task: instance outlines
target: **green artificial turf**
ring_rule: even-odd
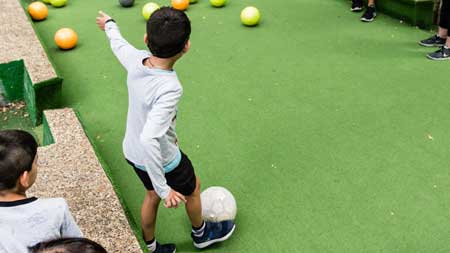
[[[179,108],[178,127],[182,148],[191,158],[204,187],[218,185],[224,186],[233,192],[238,202],[237,230],[230,240],[205,252],[449,252],[450,202],[449,148],[450,144],[450,86],[447,80],[448,62],[433,62],[424,58],[425,54],[433,50],[419,47],[416,42],[431,34],[380,14],[374,23],[366,24],[359,21],[360,14],[349,13],[349,2],[332,0],[232,1],[224,8],[211,8],[206,0],[201,0],[187,10],[192,22],[192,50],[177,64],[176,69],[184,87],[184,96]],[[58,9],[50,7],[48,20],[34,24],[64,80],[62,93],[65,106],[76,108],[81,115],[88,134],[109,167],[111,176],[130,213],[133,222],[139,223],[139,209],[145,190],[123,158],[121,144],[125,129],[127,107],[126,74],[112,54],[104,34],[95,27],[95,15],[100,9],[113,16],[130,42],[142,49],[145,23],[140,13],[145,1],[137,0],[135,7],[124,9],[114,0],[69,0],[68,6]],[[176,242],[179,252],[195,252],[190,239],[190,225],[182,209],[168,210],[160,208],[156,238],[163,242]],[[79,44],[75,50],[59,51],[53,43],[53,33],[60,27],[71,27],[79,33]],[[240,25],[239,12],[245,5],[256,5],[262,12],[262,21],[259,27],[249,28]],[[162,5],[168,1],[154,0]]]

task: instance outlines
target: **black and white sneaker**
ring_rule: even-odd
[[[446,39],[444,38],[439,37],[438,35],[435,35],[431,37],[420,41],[419,44],[426,47],[441,47],[445,45]]]
[[[174,253],[176,252],[176,248],[175,244],[159,244],[157,241],[156,244],[156,249],[150,253]]]
[[[443,45],[440,49],[434,52],[427,55],[427,59],[428,58],[432,60],[450,60],[450,48],[448,48],[444,46]]]
[[[352,0],[352,4],[351,9],[352,12],[358,12],[362,11],[363,7],[363,3],[362,0]]]
[[[374,6],[369,6],[366,10],[364,14],[362,15],[361,20],[361,21],[366,22],[372,22],[376,16],[376,10]]]

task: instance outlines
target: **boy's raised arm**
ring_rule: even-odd
[[[138,50],[122,37],[119,28],[113,19],[108,15],[101,11],[99,11],[99,15],[96,19],[96,23],[101,30],[104,30],[110,42],[111,47],[113,52],[125,69],[129,69],[130,65],[136,58],[139,54],[139,50]]]

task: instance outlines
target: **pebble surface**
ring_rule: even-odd
[[[23,60],[30,76],[31,81],[34,84],[49,80],[57,77],[54,68],[48,59],[47,55],[40,42],[24,10],[18,0],[0,0],[1,11],[0,12],[0,64],[19,60]]]
[[[110,182],[97,158],[93,149],[74,111],[68,108],[46,111],[44,113],[52,133],[55,143],[45,147],[40,147],[38,151],[38,177],[36,181],[28,195],[39,197],[64,197],[69,204],[72,214],[86,237],[103,245],[110,253],[115,252],[119,253],[130,252],[142,252],[135,236],[131,229],[121,205]]]

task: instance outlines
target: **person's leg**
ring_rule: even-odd
[[[145,195],[141,210],[141,225],[143,233],[144,239],[146,241],[150,241],[154,239],[156,221],[157,213],[160,201],[160,199],[156,193],[155,191],[147,191],[147,194]]]
[[[439,36],[442,38],[447,38],[450,19],[450,6],[449,2],[450,0],[442,0],[440,12],[439,23]]]
[[[196,186],[194,191],[190,196],[186,196],[186,200],[187,200],[185,207],[186,207],[186,211],[187,213],[193,228],[197,228],[201,227],[203,223],[202,214],[201,202],[200,195],[200,181],[198,177],[196,179]]]
[[[144,239],[146,243],[148,249],[150,253],[172,253],[176,251],[176,247],[175,244],[165,244],[163,245],[159,244],[155,238],[155,229],[157,213],[159,207],[160,199],[154,190],[151,180],[149,177],[148,173],[144,170],[137,168],[135,164],[127,160],[128,163],[133,167],[135,172],[147,190],[146,194],[143,201],[141,209],[141,227]]]
[[[450,60],[450,30],[449,32],[450,24],[450,0],[443,0],[442,2],[440,19],[439,28],[440,26],[439,33],[443,32],[442,33],[442,35],[446,37],[446,39],[441,39],[444,40],[443,44],[441,48],[435,52],[431,53],[427,55],[428,58],[434,60]],[[448,33],[445,33],[445,29],[446,31]]]
[[[160,201],[159,196],[153,190],[149,190],[144,198],[141,210],[141,225],[144,239],[148,248],[149,252],[154,253],[171,253],[176,252],[176,245],[171,243],[167,244],[159,244],[155,237],[155,230],[157,214],[158,209]]]
[[[443,0],[441,3],[439,18],[439,24],[438,33],[435,35],[431,36],[431,37],[420,41],[419,44],[423,46],[429,47],[433,47],[437,46],[440,47],[444,45],[448,36],[449,30],[448,31],[449,26],[450,16],[450,9],[449,0]],[[433,58],[430,53],[428,56],[429,58]]]
[[[442,7],[443,9],[445,5],[445,8],[443,12],[441,9],[441,15],[440,20],[444,19],[444,21],[442,25],[445,23],[446,23],[445,32],[444,29],[443,29],[442,33],[446,32],[446,47],[449,48],[450,48],[450,0],[443,0],[442,3]]]

